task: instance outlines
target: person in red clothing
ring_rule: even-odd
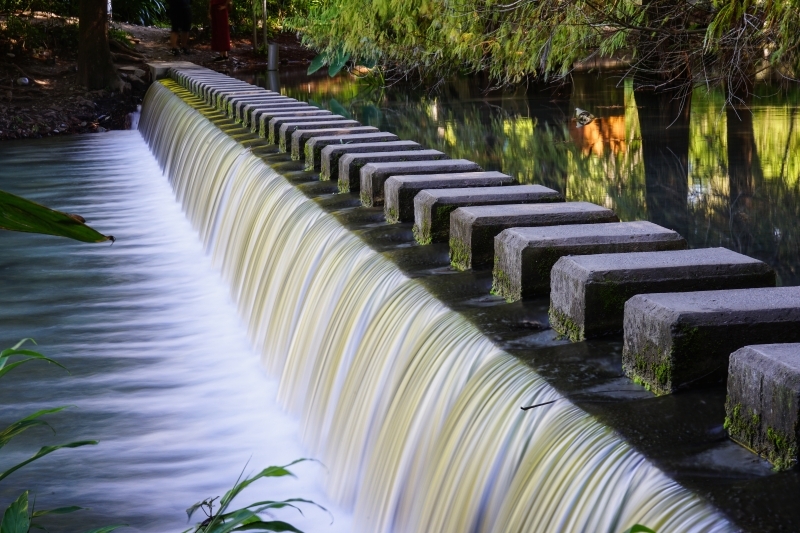
[[[211,49],[220,53],[218,57],[213,60],[217,61],[223,61],[228,59],[228,53],[231,47],[230,41],[229,18],[229,13],[232,8],[232,0],[209,0],[209,16],[211,20],[212,35],[211,44]]]

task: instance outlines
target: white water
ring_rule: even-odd
[[[641,522],[660,532],[729,531],[735,529],[708,504],[674,483],[610,431],[566,400],[524,413],[517,407],[558,398],[558,394],[527,366],[497,349],[461,316],[449,310],[319,208],[265,164],[161,85],[155,83],[146,97],[140,129],[168,177],[188,217],[229,286],[251,338],[270,373],[280,380],[279,401],[301,419],[303,440],[329,468],[328,493],[339,504],[354,511],[355,530],[363,532],[470,532],[563,531],[616,532]]]

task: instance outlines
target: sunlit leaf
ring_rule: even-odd
[[[327,54],[323,53],[316,56],[311,62],[306,73],[310,75],[322,68],[327,61]]]
[[[45,234],[65,237],[84,242],[102,242],[115,240],[113,236],[105,236],[85,224],[81,217],[53,210],[31,201],[0,190],[0,229],[23,232]]]
[[[5,511],[0,526],[0,533],[28,533],[30,526],[30,519],[28,515],[28,491],[24,491]]]
[[[350,55],[349,53],[345,53],[343,50],[339,50],[333,57],[330,62],[328,72],[329,76],[332,77],[339,73],[344,67],[349,59]]]

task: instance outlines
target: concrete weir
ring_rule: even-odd
[[[460,207],[450,214],[450,253],[451,265],[458,270],[465,270],[484,267],[491,265],[494,257],[494,237],[507,228],[619,222],[618,217],[609,209],[587,202],[567,202],[546,204],[520,204],[493,206]]]
[[[414,220],[414,199],[423,190],[451,189],[460,190],[474,198],[479,197],[481,190],[492,189],[482,197],[499,199],[505,195],[506,203],[517,203],[508,200],[514,193],[504,194],[500,192],[505,184],[510,186],[516,183],[515,179],[505,174],[494,171],[479,172],[448,174],[393,176],[388,179],[384,187],[385,199],[385,215],[388,223],[409,222]],[[563,200],[557,192],[540,186],[518,186],[542,189],[538,198],[542,201],[548,201],[543,199],[544,195],[551,194],[559,200]],[[480,202],[466,203],[466,205],[479,205]],[[504,202],[496,201],[491,204],[499,204]],[[457,207],[452,205],[450,212]]]
[[[800,342],[800,287],[782,287],[674,293],[640,294],[625,302],[624,321],[623,371],[632,379],[658,395],[667,394],[711,380],[717,380],[727,372],[730,353],[748,345],[767,343],[789,343]]]
[[[339,158],[338,180],[339,192],[356,192],[360,190],[360,171],[363,166],[369,163],[386,162],[419,161],[428,161],[448,159],[446,155],[440,151],[423,149],[419,150],[389,151],[385,152],[381,151],[382,146],[376,146],[374,152],[366,152],[346,153]]]
[[[448,242],[450,230],[450,213],[457,208],[479,205],[496,205],[553,202],[564,202],[563,197],[554,190],[538,185],[507,185],[499,187],[490,186],[477,188],[470,186],[470,181],[458,186],[454,184],[459,178],[454,174],[453,181],[446,184],[457,188],[425,187],[413,197],[413,216],[414,224],[413,231],[416,241],[423,245],[435,242]]]
[[[383,206],[384,194],[384,184],[389,177],[399,175],[426,174],[436,174],[448,172],[454,173],[480,171],[484,170],[474,162],[462,159],[454,160],[426,161],[385,162],[369,163],[362,167],[360,173],[360,195],[363,207]]]
[[[399,151],[424,150],[424,147],[413,141],[399,140],[395,135],[393,140],[385,142],[375,143],[372,139],[356,140],[350,144],[346,143],[332,143],[323,147],[319,156],[320,180],[339,180],[339,161],[344,155],[352,153],[364,153],[378,151],[382,152]]]
[[[800,445],[800,343],[745,346],[730,355],[724,427],[732,439],[770,461],[777,470],[786,470],[797,464]]]
[[[622,331],[625,301],[636,294],[764,287],[774,287],[776,280],[774,270],[765,263],[723,248],[699,249],[587,255],[562,257],[553,266],[550,277],[551,289],[550,322],[553,329],[575,341]]]
[[[511,302],[530,297],[550,295],[550,274],[553,266],[562,256],[652,251],[681,250],[687,247],[686,241],[676,232],[646,221],[525,228],[513,228],[502,231],[495,239],[495,255],[492,292]]]
[[[383,132],[375,133],[351,134],[314,137],[307,142],[304,150],[305,154],[305,166],[306,170],[312,170],[321,171],[322,150],[326,147],[331,145],[368,144],[378,145],[376,149],[383,144],[400,140],[395,134]],[[327,180],[331,177],[324,177],[320,173],[320,180]]]
[[[354,134],[381,134],[377,128],[370,126],[362,126],[354,126],[335,128],[328,128],[308,129],[300,128],[295,130],[290,136],[291,142],[287,137],[287,145],[291,143],[291,158],[296,161],[301,159],[304,154],[306,146],[309,140],[318,137],[324,137],[337,136],[341,137]]]

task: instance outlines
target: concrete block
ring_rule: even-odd
[[[218,99],[218,109],[224,110],[228,116],[232,118],[236,116],[236,107],[251,103],[259,102],[280,104],[283,103],[296,102],[296,100],[288,98],[279,94],[266,92],[263,91],[256,94],[252,93],[236,94],[238,93],[220,95]]]
[[[312,138],[306,143],[304,153],[305,151],[306,170],[315,170],[319,171],[321,168],[321,157],[323,148],[332,145],[344,146],[369,143],[378,149],[380,145],[389,142],[398,140],[397,136],[393,134],[385,132],[376,132],[378,133],[351,134],[344,136],[325,136]],[[321,179],[326,180],[330,179],[329,175],[323,178],[321,175]]]
[[[370,126],[364,126],[358,125],[358,126],[343,128],[324,128],[307,130],[303,129],[295,130],[291,135],[291,156],[292,160],[300,160],[305,154],[305,148],[309,140],[318,137],[342,136],[356,134],[380,134],[378,128]]]
[[[296,119],[299,121],[311,121],[316,119],[327,120],[328,117],[334,116],[328,111],[320,109],[310,106],[299,109],[279,109],[267,110],[261,109],[258,120],[262,127],[258,130],[259,137],[268,138],[269,122],[274,119]]]
[[[503,297],[510,302],[529,297],[550,295],[550,271],[559,258],[569,255],[589,255],[593,254],[677,250],[685,249],[687,245],[685,240],[676,232],[646,221],[631,222],[543,227],[537,228],[513,228],[505,230],[495,237],[495,251],[492,292]]]
[[[375,143],[371,141],[359,142],[357,141],[350,144],[333,144],[324,147],[320,153],[320,180],[338,180],[338,175],[339,161],[342,156],[348,153],[360,153],[376,151]],[[380,142],[380,152],[394,151],[422,150],[424,147],[413,141],[399,141],[394,141]]]
[[[154,81],[165,78],[170,77],[173,70],[182,69],[191,69],[194,65],[193,63],[180,61],[152,61],[146,63],[147,66],[150,72],[151,80]]]
[[[270,96],[263,96],[256,98],[236,97],[226,98],[222,100],[225,107],[226,113],[238,123],[242,121],[245,108],[260,105],[285,106],[296,106],[304,104],[294,99],[285,97],[280,95],[274,95]]]
[[[732,353],[729,360],[727,389],[725,428],[732,439],[771,462],[777,470],[786,470],[797,464],[800,445],[800,343],[746,346]]]
[[[494,237],[504,230],[513,227],[529,227],[618,222],[617,216],[609,209],[587,202],[565,202],[561,203],[520,204],[493,206],[458,207],[450,216],[450,257],[453,268],[461,270],[491,266],[494,255]]]
[[[483,170],[480,166],[473,162],[463,159],[454,160],[413,161],[397,162],[384,162],[368,163],[361,168],[360,175],[360,196],[363,205],[367,207],[383,205],[384,197],[384,184],[390,176],[398,175],[437,174],[451,172],[470,172]]]
[[[331,134],[348,128],[357,128],[362,127],[360,123],[356,121],[347,119],[331,120],[324,116],[318,118],[318,120],[309,122],[292,120],[292,121],[283,123],[277,131],[278,144],[280,152],[287,152],[291,150],[291,135],[298,130],[316,130],[329,129]],[[378,129],[370,126],[369,129],[360,131],[361,132],[374,132]]]
[[[380,146],[376,146],[373,152],[348,153],[339,158],[338,185],[340,193],[360,191],[360,171],[363,166],[369,163],[376,162],[426,161],[447,159],[446,155],[440,151],[427,149],[423,150],[393,151],[383,152]]]
[[[744,346],[756,344],[800,342],[800,287],[768,288],[672,293],[640,294],[626,301],[624,315],[623,370],[629,377],[659,395],[672,393],[681,388],[687,388],[725,375],[730,354]]]
[[[550,323],[554,330],[574,341],[620,332],[623,326],[624,303],[635,294],[750,288],[775,286],[776,278],[773,269],[765,263],[724,248],[701,249],[570,256],[560,258],[553,267],[550,276]]]
[[[339,115],[333,114],[319,117],[311,116],[311,117],[300,115],[293,117],[289,116],[281,117],[277,117],[270,119],[266,126],[266,137],[271,144],[279,144],[279,132],[282,125],[290,123],[295,124],[312,124],[314,128],[324,127],[324,123],[336,121],[344,121],[349,120]]]
[[[434,242],[448,242],[450,229],[450,213],[458,208],[480,205],[496,205],[553,202],[564,202],[562,195],[551,189],[538,185],[509,185],[500,187],[464,188],[455,188],[451,189],[441,188],[422,190],[413,198],[414,237],[421,244],[428,244]]]
[[[437,217],[446,219],[446,232],[449,233],[449,213],[461,206],[533,203],[564,200],[558,192],[536,185],[514,185],[517,180],[507,175],[495,171],[485,172],[420,176],[392,176],[385,184],[385,199],[384,203],[386,220],[390,223],[415,221],[415,198],[424,191],[428,193],[423,198],[433,198],[440,192],[451,192],[451,194],[443,194],[441,198],[447,198],[448,202],[437,206]],[[423,234],[430,235],[430,219],[421,220],[421,226],[414,230],[415,238],[425,241]],[[510,192],[505,191],[512,188]]]
[[[237,105],[235,113],[236,120],[241,122],[244,127],[250,127],[252,133],[258,133],[259,118],[263,112],[267,111],[280,112],[289,112],[296,111],[301,112],[305,111],[320,110],[317,108],[301,102],[291,101],[285,103],[281,102],[273,103],[248,103],[244,105]]]

